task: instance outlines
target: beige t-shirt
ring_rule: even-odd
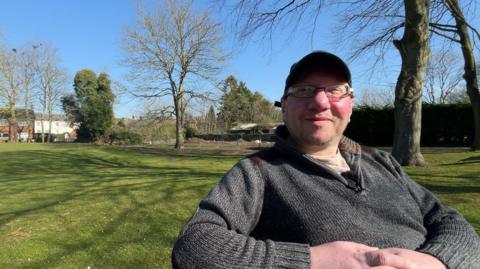
[[[345,160],[338,150],[337,150],[336,154],[332,155],[320,156],[310,155],[314,158],[324,163],[331,168],[339,173],[347,172],[350,171],[350,168]]]

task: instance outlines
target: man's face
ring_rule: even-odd
[[[294,141],[304,150],[320,150],[328,148],[336,149],[340,139],[349,122],[352,111],[352,97],[348,96],[336,102],[330,102],[324,91],[319,91],[314,97],[308,98],[299,98],[292,96],[288,96],[282,100],[282,107],[283,119]],[[303,84],[314,85],[320,87],[342,84],[347,83],[336,78],[335,76],[320,72],[311,72],[295,84]]]

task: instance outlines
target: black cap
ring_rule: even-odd
[[[302,75],[309,71],[313,68],[321,67],[330,70],[335,71],[352,87],[351,73],[346,63],[342,59],[335,55],[331,53],[324,51],[313,51],[291,66],[289,75],[286,80],[283,97],[284,97],[288,88],[299,80]],[[275,106],[280,106],[280,102],[275,102]]]

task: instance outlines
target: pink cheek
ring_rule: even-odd
[[[331,108],[332,112],[343,118],[345,117],[349,117],[351,115],[352,111],[352,101],[349,99],[345,98],[345,99],[338,102],[334,103],[331,104]]]

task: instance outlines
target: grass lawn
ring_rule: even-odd
[[[171,247],[182,225],[195,209],[200,199],[207,194],[212,186],[240,157],[254,149],[233,144],[223,145],[187,145],[187,149],[178,155],[167,146],[145,147],[125,147],[64,144],[43,145],[39,144],[0,144],[0,268],[169,268]],[[480,233],[480,152],[433,152],[425,155],[430,166],[426,168],[407,168],[408,173],[422,184],[435,192],[443,202],[460,210]]]

